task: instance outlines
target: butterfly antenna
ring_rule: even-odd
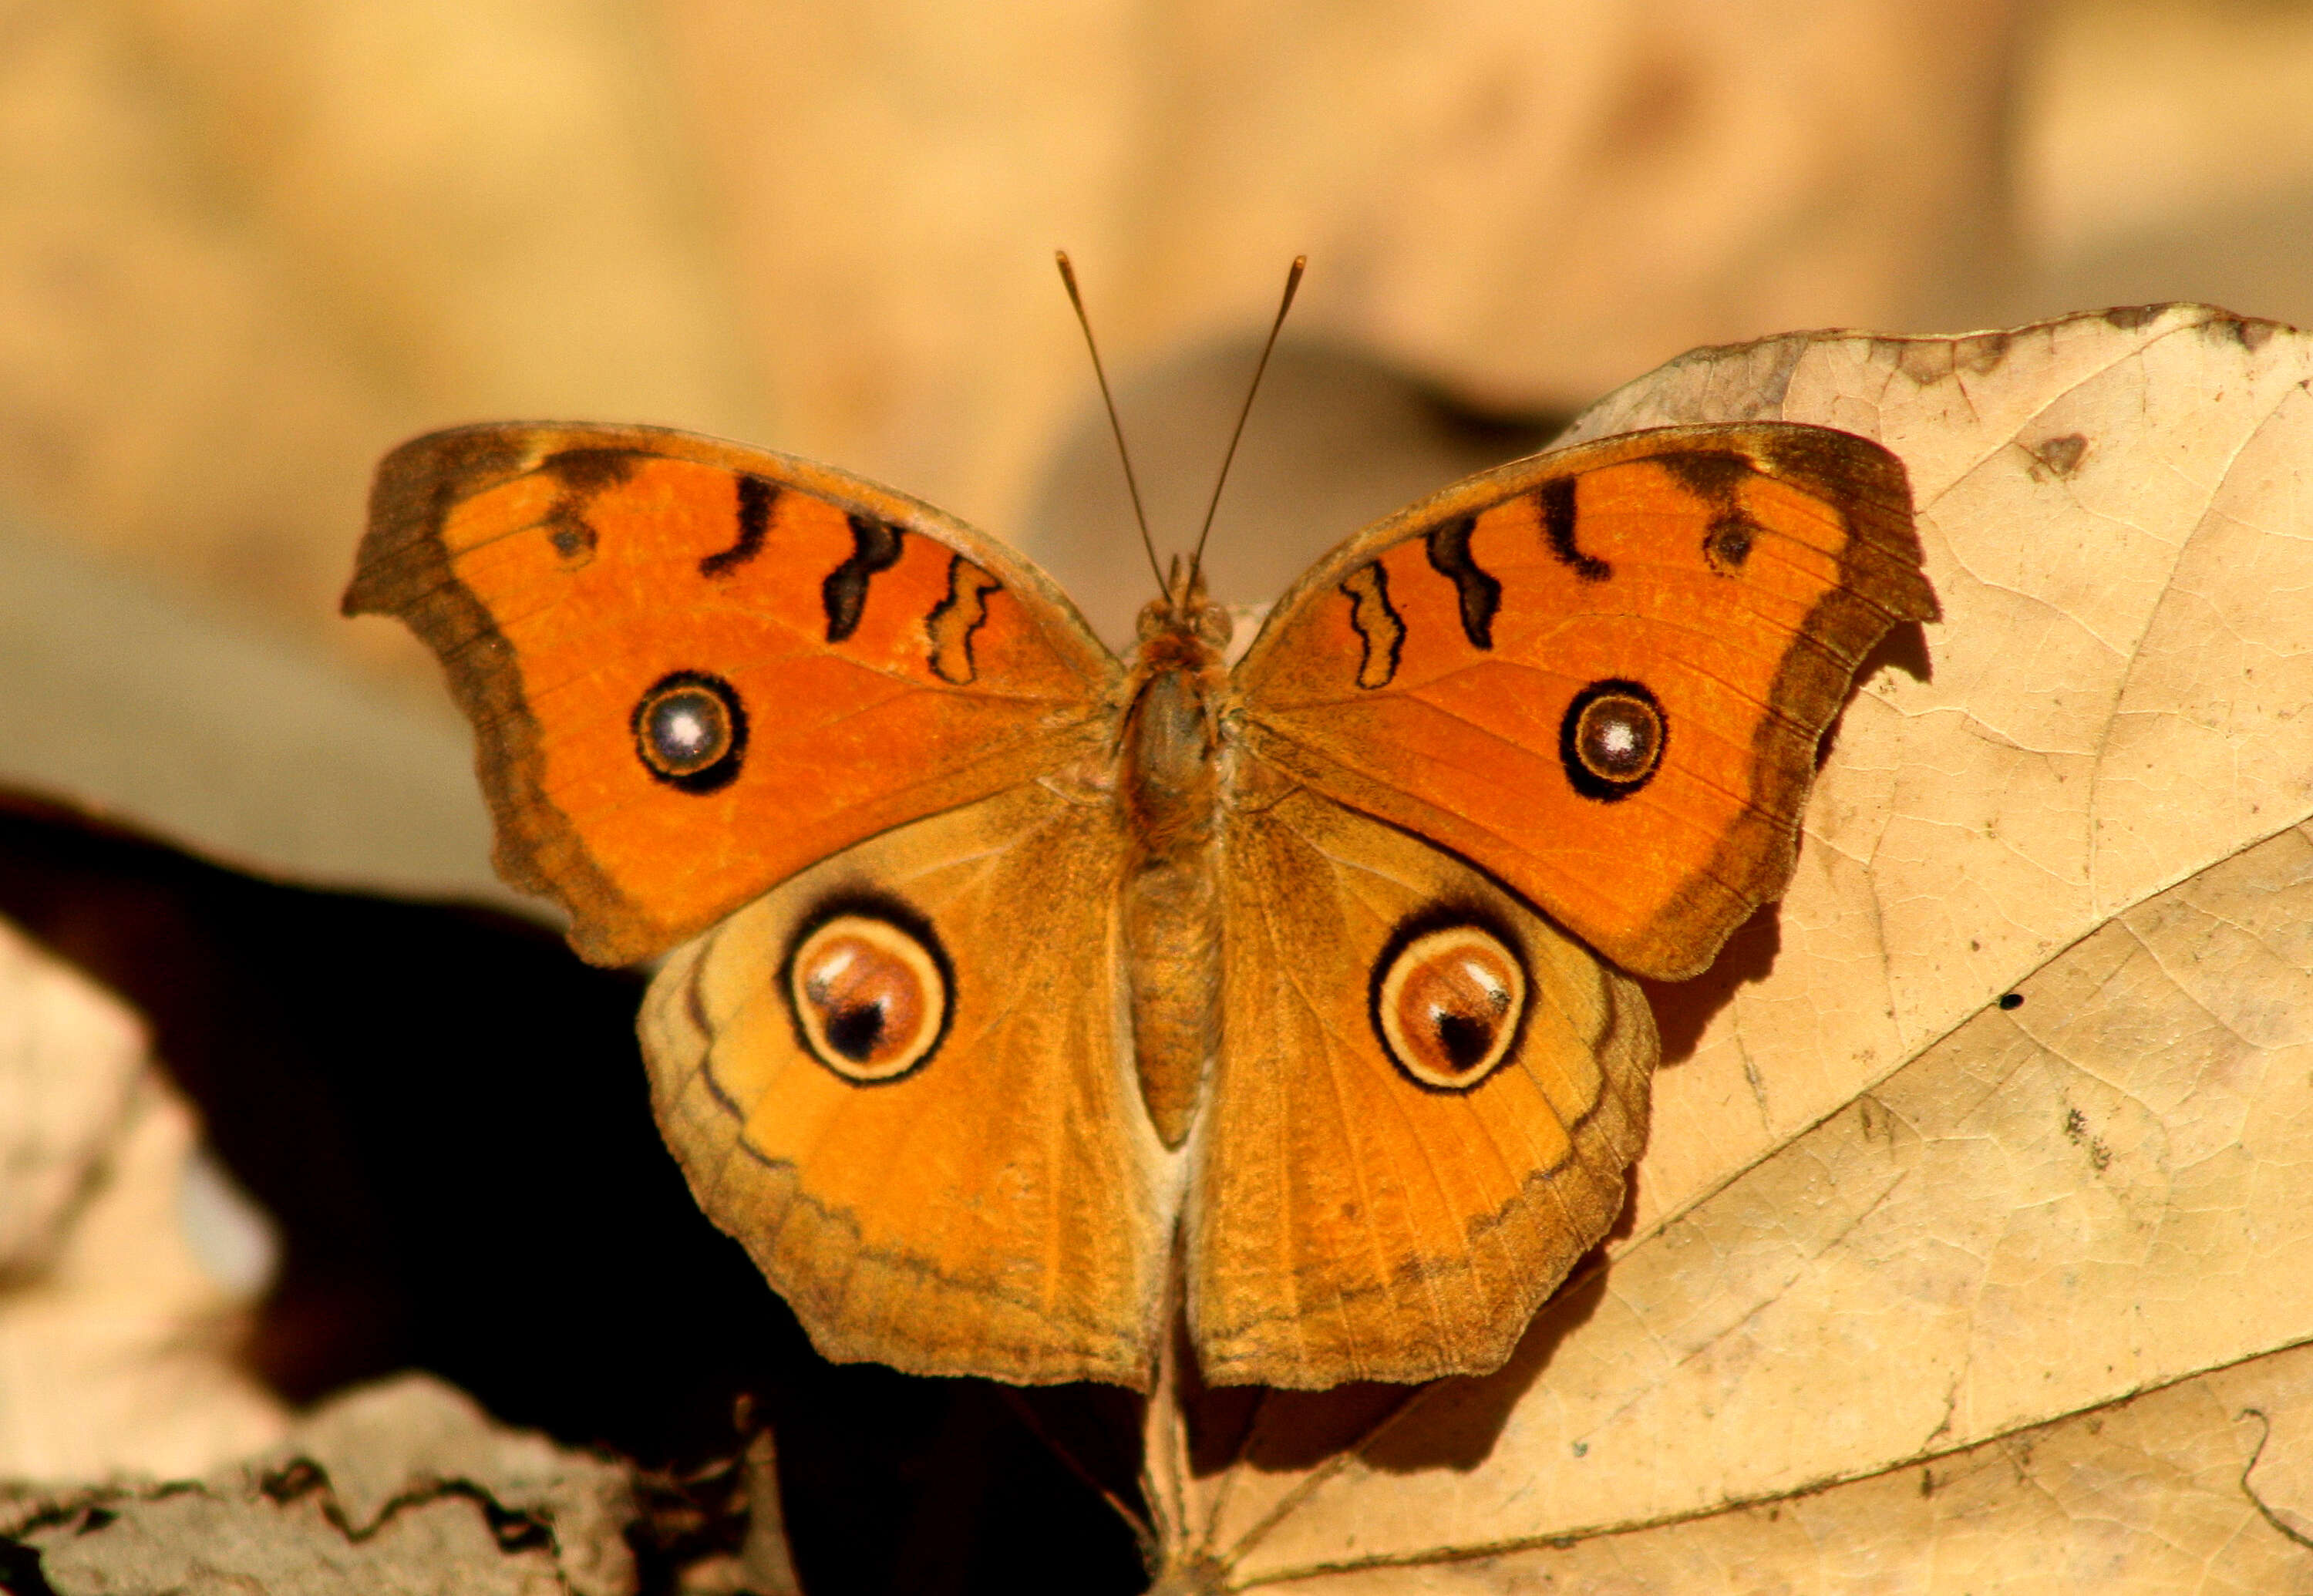
[[[1192,589],[1200,570],[1201,554],[1209,537],[1227,475],[1269,360],[1306,267],[1306,256],[1296,256],[1289,269],[1280,303],[1255,370],[1218,474],[1190,565],[1190,586]]]
[[[1066,251],[1055,251],[1057,265],[1085,336],[1119,453],[1144,548],[1160,592],[1167,591],[1166,582],[1154,547],[1137,481],[1113,396],[1071,263]]]

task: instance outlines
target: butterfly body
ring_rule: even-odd
[[[1134,1045],[1142,1101],[1161,1142],[1178,1148],[1187,1134],[1205,1066],[1218,1044],[1221,941],[1220,815],[1227,787],[1224,646],[1229,623],[1190,577],[1177,573],[1173,592],[1145,611],[1122,721],[1116,793],[1131,851],[1121,887],[1121,911]]]
[[[660,1124],[707,1212],[744,1244],[826,1353],[931,1372],[1146,1384],[1174,1303],[1208,1381],[1309,1387],[1486,1371],[1501,1362],[1538,1301],[1613,1222],[1644,1132],[1654,1025],[1631,974],[1690,975],[1788,877],[1816,745],[1867,651],[1892,624],[1934,614],[1895,458],[1850,436],[1783,425],[1665,429],[1522,461],[1458,484],[1350,539],[1281,599],[1234,666],[1227,617],[1183,571],[1147,611],[1130,662],[1115,659],[1033,566],[938,511],[820,465],[659,429],[541,425],[469,428],[415,441],[386,459],[349,607],[400,613],[441,653],[478,736],[504,872],[562,901],[582,953],[609,963],[669,952],[640,1020]]]

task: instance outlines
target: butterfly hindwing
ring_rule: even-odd
[[[1114,918],[1123,843],[1111,807],[1033,783],[880,835],[806,869],[676,951],[650,990],[641,1027],[660,1124],[708,1214],[742,1242],[829,1357],[877,1360],[920,1373],[968,1373],[1025,1382],[1095,1379],[1140,1386],[1152,1364],[1178,1176],[1141,1115],[1119,1013]]]
[[[1095,749],[1119,667],[1046,579],[999,544],[924,505],[812,463],[659,428],[508,424],[465,428],[414,440],[383,462],[347,611],[396,613],[436,649],[478,733],[479,766],[497,823],[500,872],[566,904],[580,951],[600,963],[628,962],[664,949],[803,867],[881,829],[998,791]]]
[[[1197,1174],[1188,1212],[1189,1316],[1201,1371],[1211,1383],[1324,1388],[1355,1380],[1413,1380],[1491,1369],[1505,1358],[1534,1309],[1621,1212],[1625,1169],[1641,1143],[1658,1041],[1642,992],[1482,873],[1436,849],[1303,788],[1232,816],[1223,1040],[1196,1142]]]

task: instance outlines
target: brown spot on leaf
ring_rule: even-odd
[[[1976,376],[1988,374],[2002,365],[2012,344],[2012,335],[2003,331],[1983,333],[1962,338],[1924,338],[1900,341],[1896,352],[1896,369],[1917,384],[1924,387],[1948,379],[1959,371]]]
[[[1924,387],[1948,378],[1952,371],[1951,348],[1948,342],[1939,339],[1903,340],[1897,347],[1895,358],[1898,371],[1916,384]]]
[[[2068,1109],[2064,1124],[2064,1133],[2069,1140],[2086,1148],[2093,1168],[2100,1174],[2108,1168],[2113,1157],[2111,1150],[2101,1140],[2089,1133],[2085,1115],[2077,1108]]]
[[[2027,469],[2035,480],[2062,479],[2071,477],[2077,470],[2088,449],[2088,441],[2082,434],[2071,433],[2050,438],[2026,449],[2035,463]]]
[[[2270,320],[2261,318],[2229,316],[2223,319],[2221,324],[2223,331],[2246,349],[2253,352],[2260,348],[2273,337],[2281,324]]]
[[[1987,375],[2003,363],[2011,345],[2011,335],[2004,331],[1978,334],[1957,340],[1953,350],[1956,368],[1978,375]]]

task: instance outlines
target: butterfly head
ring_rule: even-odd
[[[1138,623],[1139,659],[1144,666],[1157,662],[1201,666],[1227,646],[1233,625],[1226,611],[1210,601],[1202,571],[1194,562],[1174,556],[1163,595],[1143,607]]]

